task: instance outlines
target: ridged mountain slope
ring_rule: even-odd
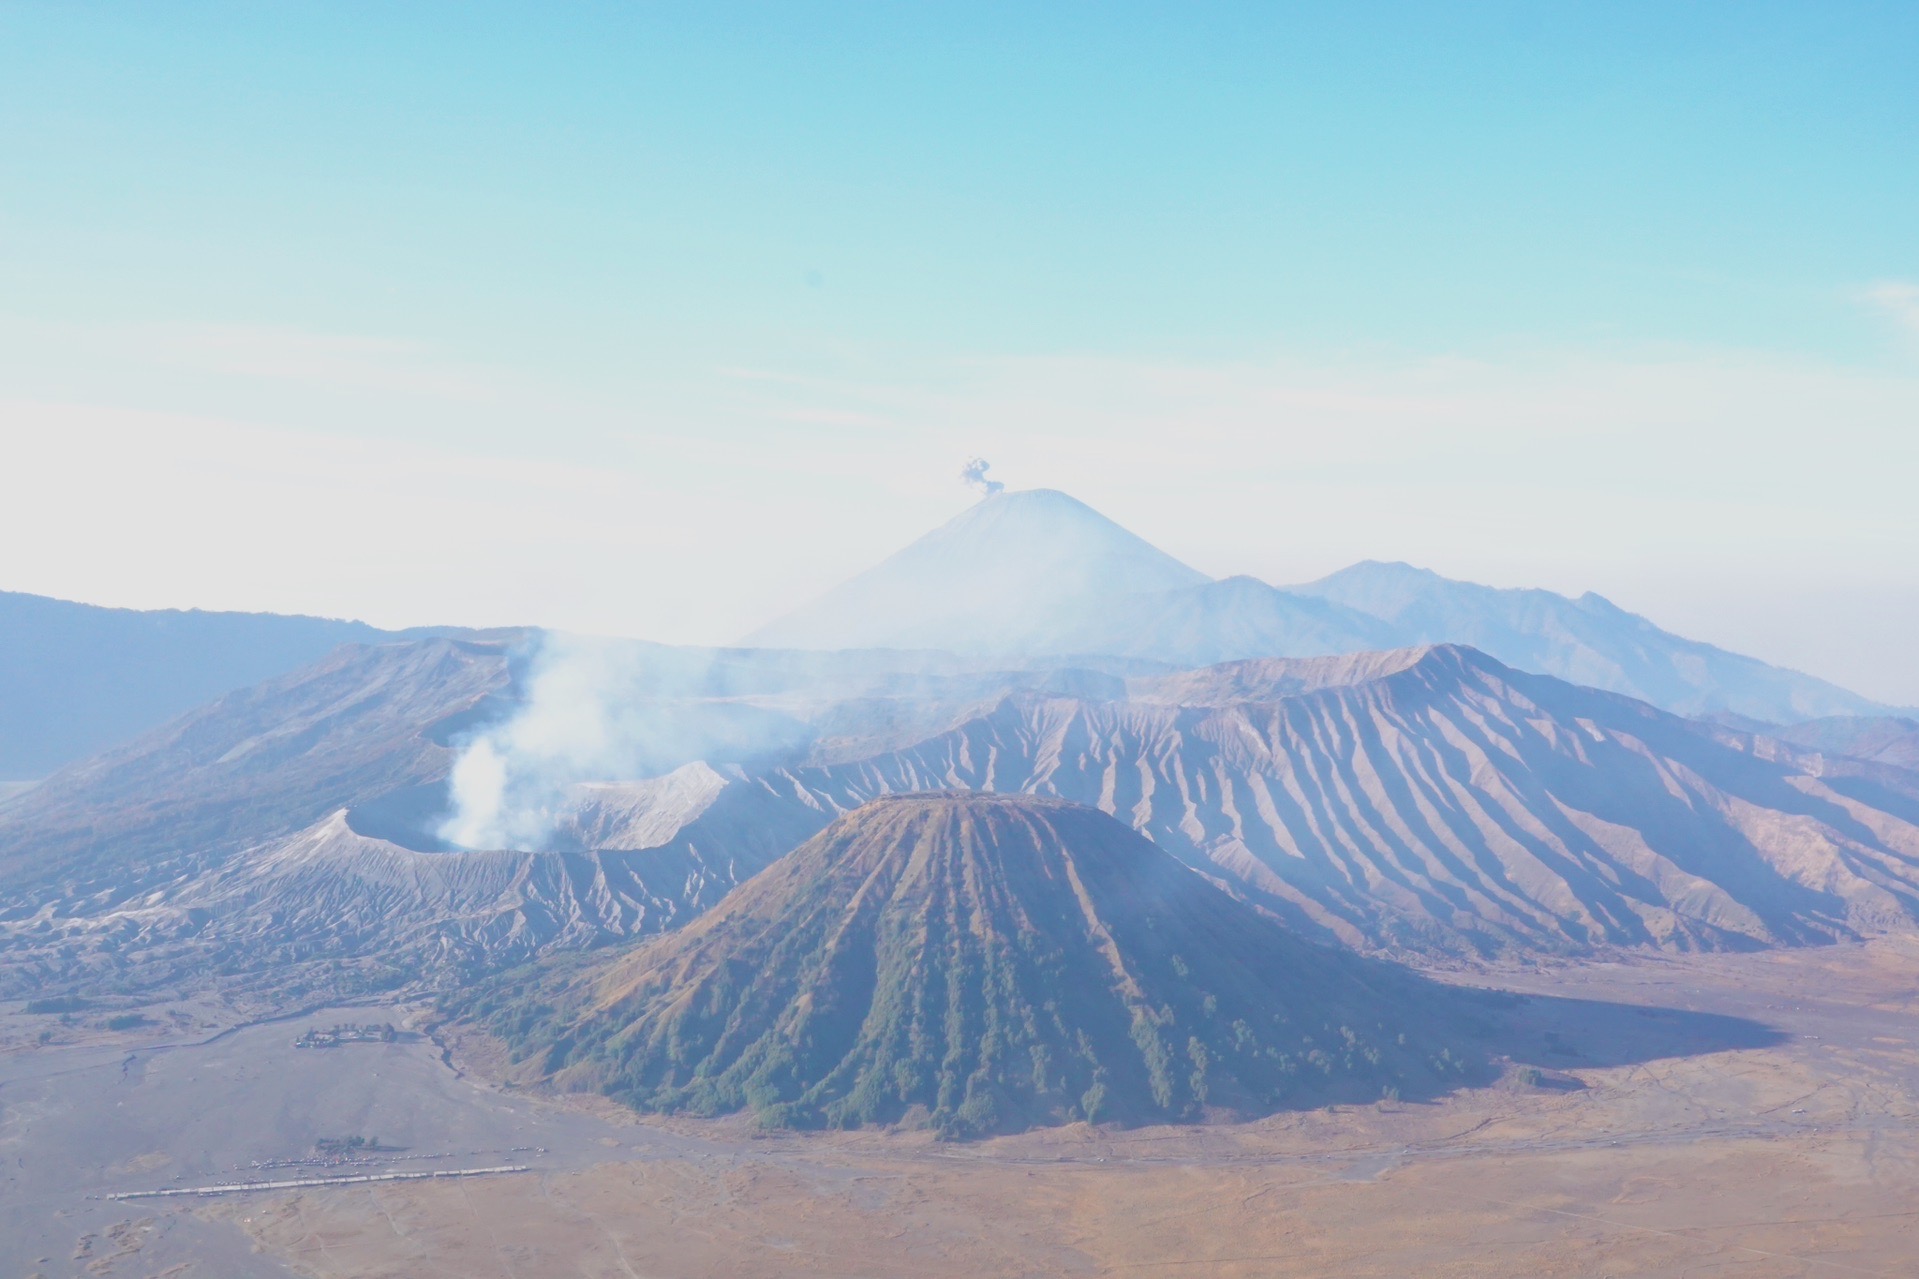
[[[447,852],[429,837],[458,734],[516,697],[504,647],[459,640],[346,649],[298,676],[232,697],[0,805],[0,967],[8,991],[107,983],[117,990],[210,980],[326,987],[328,972],[392,972],[425,985],[559,949],[598,946],[679,925],[842,812],[889,793],[949,788],[1054,794],[1111,812],[1193,867],[1312,937],[1423,956],[1624,946],[1687,948],[1799,944],[1913,927],[1919,912],[1919,778],[1897,769],[1686,721],[1625,698],[1514,671],[1470,650],[1446,647],[1320,659],[1268,659],[1125,681],[1094,671],[984,675],[891,668],[871,655],[681,654],[729,725],[755,706],[801,736],[788,764],[689,765],[652,781],[587,783],[568,793],[544,851]],[[675,698],[674,715],[699,715],[701,698]]]
[[[648,725],[647,766],[671,771],[644,781],[587,781],[560,793],[555,823],[539,848],[454,851],[434,835],[448,803],[444,782],[463,735],[521,705],[528,649],[499,642],[428,640],[341,649],[300,672],[224,698],[113,752],[72,767],[0,808],[0,993],[89,987],[130,991],[182,985],[358,993],[367,981],[433,985],[557,949],[587,948],[677,926],[826,824],[833,812],[769,787],[734,765],[698,763],[700,754],[858,759],[969,720],[1017,687],[1124,696],[1124,681],[1092,671],[980,673],[922,657],[696,650],[630,644],[597,656],[634,677],[618,710]]]
[[[361,804],[443,776],[453,755],[445,741],[456,724],[508,687],[508,642],[435,639],[373,646],[347,645],[301,671],[225,696],[121,747],[67,768],[0,807],[0,883],[11,896],[62,883],[74,895],[130,893],[149,885],[148,871],[167,862],[207,863],[240,848],[303,828],[342,806]]]
[[[1429,648],[1411,648],[1307,658],[1271,658],[1233,661],[1156,677],[1142,677],[1129,681],[1127,700],[1144,704],[1201,708],[1231,706],[1251,702],[1271,702],[1294,696],[1367,683],[1399,673],[1430,657]]]
[[[1054,795],[1105,810],[1296,927],[1354,945],[1424,953],[1487,953],[1516,948],[1574,951],[1610,945],[1695,949],[1807,943],[1912,927],[1919,918],[1919,777],[1892,769],[1811,759],[1769,739],[1707,729],[1637,701],[1515,671],[1471,649],[1445,646],[1371,659],[1235,664],[1159,682],[1184,704],[1011,697],[982,717],[912,747],[841,767],[791,771],[783,784],[841,810],[882,794],[947,788]]]
[[[629,825],[612,833],[624,847],[545,851],[423,852],[378,836],[361,810],[335,812],[301,832],[238,851],[223,859],[148,874],[138,892],[122,890],[97,903],[62,902],[0,916],[0,998],[84,987],[98,992],[218,988],[228,995],[261,994],[270,1001],[325,991],[339,996],[397,987],[445,989],[490,971],[555,951],[586,950],[663,931],[692,919],[827,823],[829,816],[736,778],[696,805],[666,803],[646,829]]]
[[[531,997],[517,979],[473,1003],[471,1014],[530,1052],[529,1069],[563,1087],[595,1089],[642,1109],[714,1114],[750,1109],[771,1125],[840,1126],[918,1119],[948,1134],[973,1134],[1088,1118],[1138,1122],[1196,1117],[1206,1105],[1258,1113],[1292,1101],[1377,1098],[1385,1088],[1424,1090],[1458,1080],[1464,1065],[1434,1028],[1445,996],[1404,972],[1300,941],[1109,817],[1087,808],[1029,797],[934,795],[883,799],[841,818],[688,927]]]

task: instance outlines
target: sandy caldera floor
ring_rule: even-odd
[[[246,1231],[269,1259],[308,1276],[492,1277],[1150,1275],[1187,1276],[1819,1276],[1919,1274],[1919,944],[1899,941],[1817,950],[1516,969],[1468,979],[1509,989],[1750,1018],[1786,1033],[1783,1042],[1609,1066],[1581,1065],[1593,1052],[1556,1037],[1564,1065],[1533,1087],[1514,1080],[1428,1105],[1389,1104],[1285,1116],[1252,1124],[1113,1132],[1080,1127],[978,1144],[940,1145],[914,1135],[864,1133],[756,1139],[737,1125],[631,1122],[601,1141],[606,1160],[490,1180],[326,1190],[220,1201],[197,1212]]]

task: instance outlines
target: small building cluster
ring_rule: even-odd
[[[373,1153],[382,1150],[376,1137],[355,1135],[343,1137],[321,1137],[314,1142],[314,1151],[321,1156],[348,1156],[365,1153]]]
[[[331,1048],[353,1043],[389,1043],[397,1040],[398,1032],[391,1023],[342,1024],[324,1029],[309,1029],[292,1043],[297,1048]]]

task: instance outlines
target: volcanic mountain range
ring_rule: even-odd
[[[1326,655],[1445,643],[1469,644],[1511,666],[1633,696],[1678,713],[1790,726],[1814,718],[1875,718],[1890,709],[1826,682],[1673,635],[1591,593],[1575,599],[1540,590],[1503,590],[1451,580],[1407,564],[1362,562],[1314,583],[1281,589],[1245,576],[1212,581],[1063,493],[1038,490],[991,496],[882,563],[746,639],[747,646],[829,650],[883,648],[947,650],[970,665],[1056,667],[1118,660],[1169,670],[1251,658]],[[476,632],[447,627],[388,633],[357,623],[275,615],[108,609],[0,591],[0,791],[126,741],[222,694],[283,675],[345,643],[384,643],[420,638],[525,639],[532,631]]]
[[[943,789],[1059,798],[1107,813],[1250,907],[1315,941],[1426,960],[1627,946],[1680,949],[1802,944],[1912,927],[1919,918],[1919,776],[1899,766],[1909,721],[1856,715],[1783,731],[1728,713],[1709,723],[1626,696],[1515,668],[1471,646],[1436,644],[1304,658],[1274,655],[1186,668],[1113,650],[1062,660],[914,650],[687,649],[611,643],[598,659],[627,672],[617,716],[649,730],[613,772],[572,775],[546,796],[537,844],[455,849],[441,832],[454,761],[541,696],[542,635],[510,633],[349,645],[298,671],[233,693],[0,803],[0,930],[8,991],[216,983],[256,991],[456,985],[479,973],[556,951],[603,946],[681,927],[842,815],[887,796]],[[1412,592],[1357,594],[1355,573],[1275,604],[1271,587],[1205,582],[1060,494],[994,497],[850,594],[864,612],[905,572],[937,585],[980,525],[979,559],[1004,559],[1039,527],[1072,531],[1011,598],[1056,578],[1070,607],[1037,620],[1144,618],[1159,635],[1185,634],[1196,613],[1149,603],[1193,591],[1217,602],[1236,593],[1329,627],[1362,602],[1377,625],[1441,626],[1456,593],[1414,573]],[[1683,670],[1710,682],[1722,668],[1681,658],[1651,625],[1629,618],[1646,670]],[[1598,606],[1547,596],[1540,626],[1499,623],[1509,638],[1565,632],[1563,607],[1619,620]],[[993,631],[1005,601],[973,599],[975,638]],[[843,592],[806,614],[817,628],[845,613]],[[1818,692],[1764,667],[1788,700]],[[944,595],[918,588],[937,621]],[[1141,579],[1160,589],[1113,594]]]
[[[235,988],[448,984],[541,954],[604,945],[679,927],[844,813],[888,795],[950,789],[1058,797],[1109,813],[1224,889],[1304,936],[1363,950],[1432,958],[1638,946],[1684,949],[1800,944],[1914,927],[1919,917],[1919,777],[1893,766],[1805,751],[1774,739],[1680,718],[1630,699],[1512,670],[1473,650],[1448,646],[1337,658],[1261,660],[1151,677],[1073,671],[907,677],[875,660],[738,656],[712,678],[729,724],[747,708],[788,726],[774,757],[681,761],[652,780],[583,782],[566,790],[547,851],[449,851],[432,833],[457,743],[473,724],[511,712],[515,666],[506,644],[434,640],[347,650],[304,675],[238,696],[0,806],[7,908],[0,924],[10,988],[25,991],[89,982],[140,988],[214,976]]]
[[[1827,685],[1672,637],[1602,601],[1466,587],[1402,566],[1363,566],[1290,593],[1242,578],[1212,583],[1059,494],[998,496],[764,636],[793,647],[695,650],[514,631],[350,643],[293,672],[236,690],[0,802],[0,995],[219,993],[261,1011],[392,990],[435,993],[515,1046],[523,1078],[605,1091],[641,1108],[718,1113],[746,1108],[770,1124],[922,1123],[954,1136],[1079,1119],[1159,1120],[1441,1089],[1469,1077],[1485,1054],[1455,1037],[1481,1008],[1384,960],[1464,964],[1503,954],[1796,946],[1919,928],[1919,774],[1908,769],[1914,725]],[[1395,640],[1467,632],[1533,667],[1529,672],[1469,644]],[[555,742],[555,728],[583,723],[598,745]],[[482,805],[462,760],[497,782]]]

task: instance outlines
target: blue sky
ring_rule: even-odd
[[[1890,635],[1919,619],[1919,517],[1909,516],[1919,373],[1919,9],[1911,5],[13,5],[0,13],[0,390],[16,464],[0,536],[0,586],[120,603],[296,608],[397,622],[530,620],[683,639],[726,639],[964,506],[958,463],[983,452],[1010,483],[1066,487],[1205,569],[1296,581],[1368,554],[1502,583],[1599,590],[1676,628],[1914,701],[1919,681]]]
[[[1417,349],[1514,340],[1731,342],[1868,359],[1883,356],[1888,337],[1848,294],[1870,280],[1919,276],[1918,11],[1909,5],[886,6],[10,5],[0,19],[7,240],[7,294],[16,304],[50,314],[277,324],[429,337],[490,358],[593,365],[637,341],[779,348],[870,342],[1001,353],[1252,351],[1267,343]]]

